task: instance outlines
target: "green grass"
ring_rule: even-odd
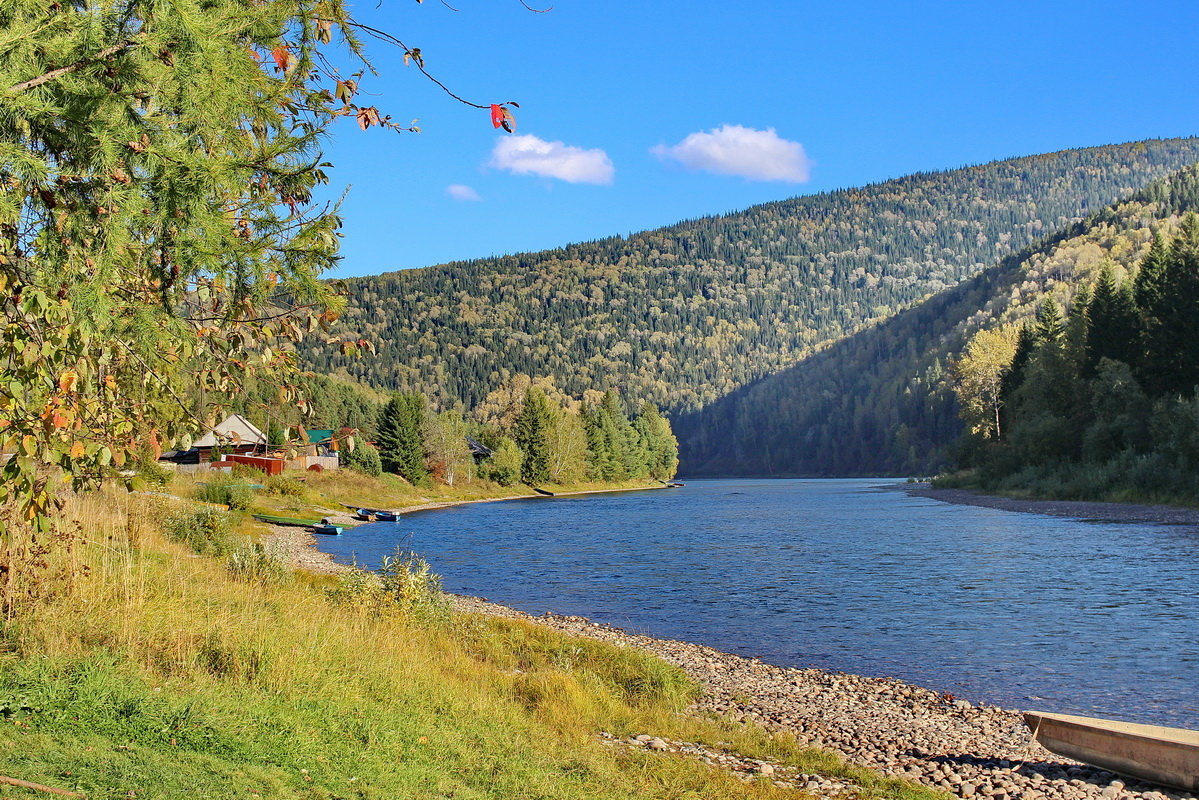
[[[916,800],[938,796],[854,767],[753,727],[679,714],[698,690],[682,672],[640,651],[568,636],[525,622],[464,615],[403,613],[402,607],[362,601],[297,580],[260,580],[161,535],[158,524],[170,504],[141,496],[109,495],[78,500],[71,510],[80,527],[66,530],[47,554],[10,539],[7,559],[25,567],[5,591],[15,610],[0,630],[0,774],[86,793],[89,798],[458,798],[586,800],[604,798],[776,798],[800,796],[763,780],[748,784],[690,759],[599,744],[601,729],[623,736],[641,732],[708,743],[729,742],[742,753],[862,781],[871,797]],[[45,797],[32,791],[3,787],[0,798]]]

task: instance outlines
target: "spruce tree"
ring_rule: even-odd
[[[582,417],[587,446],[588,476],[595,480],[608,480],[615,467],[615,456],[610,434],[610,426],[605,426],[605,414],[599,405],[586,405],[583,410]]]
[[[1083,373],[1085,377],[1095,376],[1099,361],[1104,357],[1131,365],[1138,360],[1139,348],[1136,312],[1131,289],[1125,284],[1118,284],[1111,263],[1105,263],[1086,309],[1085,351]]]
[[[1037,343],[1037,339],[1032,324],[1025,323],[1020,329],[1017,335],[1016,346],[1010,368],[1002,379],[1000,393],[1000,420],[1002,428],[1009,428],[1015,415],[1014,410],[1014,401],[1017,391],[1024,383],[1030,362]]]
[[[1039,344],[1052,344],[1057,345],[1063,342],[1066,330],[1066,325],[1059,304],[1050,296],[1044,302],[1038,310],[1034,330],[1035,336]]]
[[[1160,233],[1155,236],[1148,252],[1142,261],[1134,282],[1133,294],[1138,316],[1138,356],[1136,366],[1136,374],[1142,384],[1152,396],[1163,392],[1170,366],[1170,343],[1161,318],[1169,291],[1167,273],[1169,249]]]
[[[1157,241],[1142,265],[1135,292],[1141,324],[1141,342],[1144,355],[1139,377],[1150,395],[1192,395],[1199,381],[1199,217],[1188,212],[1177,236],[1168,248],[1161,247]]]
[[[528,485],[537,485],[548,481],[551,473],[550,433],[555,421],[555,410],[543,390],[539,387],[533,386],[526,392],[521,410],[515,424],[515,441],[524,454],[521,469],[521,480]]]
[[[378,426],[377,445],[384,470],[399,475],[413,485],[421,484],[428,476],[425,460],[425,450],[421,434],[421,424],[425,411],[425,401],[422,396],[413,394],[401,394],[392,397],[380,412]]]
[[[639,471],[639,464],[645,460],[640,450],[638,438],[619,395],[614,390],[607,390],[601,402],[601,408],[609,431],[608,436],[612,443],[612,450],[616,465],[609,480],[624,480],[637,476]]]

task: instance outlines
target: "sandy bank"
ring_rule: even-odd
[[[1146,505],[1106,502],[1038,500],[1014,498],[984,494],[964,489],[936,488],[926,483],[910,484],[906,489],[909,494],[954,504],[970,505],[1011,511],[1112,522],[1155,523],[1199,526],[1199,509],[1160,505]]]

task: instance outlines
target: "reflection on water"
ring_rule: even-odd
[[[365,525],[338,537],[320,537],[320,546],[340,559],[373,566],[400,544],[429,559],[449,591],[477,595],[527,611],[577,614],[652,635],[694,641],[780,664],[893,676],[979,701],[1199,728],[1199,530],[1187,527],[1097,523],[948,504],[908,496],[878,480],[692,480],[684,489],[478,504],[415,514],[396,522]]]

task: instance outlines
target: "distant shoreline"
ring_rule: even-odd
[[[1119,523],[1142,523],[1199,526],[1199,509],[1174,506],[1088,501],[1037,500],[984,494],[970,490],[934,487],[927,483],[916,483],[904,487],[908,494],[957,505],[968,505],[1009,511]]]
[[[267,524],[271,532],[262,537],[262,543],[278,554],[280,558],[292,567],[319,574],[340,574],[357,568],[337,562],[333,557],[318,547],[316,536],[305,528]],[[506,496],[430,502],[396,509],[401,517],[413,513],[465,505],[513,500],[536,499],[550,500],[559,497],[665,489],[666,485],[608,488],[558,492],[551,497],[534,493]],[[336,524],[355,526],[363,523],[355,518],[344,509],[324,509],[324,518]]]

